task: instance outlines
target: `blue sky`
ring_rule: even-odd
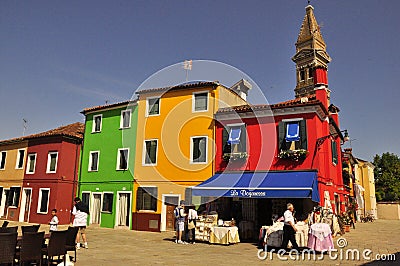
[[[295,66],[291,59],[295,52],[295,44],[305,12],[306,1],[299,0],[259,1],[52,1],[24,1],[2,0],[0,6],[0,96],[1,105],[0,122],[0,140],[21,136],[23,132],[22,118],[28,120],[27,135],[85,119],[80,113],[83,108],[130,99],[134,91],[151,75],[167,66],[181,62],[186,59],[219,61],[233,66],[244,72],[256,82],[271,104],[294,98],[295,76]],[[311,1],[330,55],[333,59],[329,66],[329,87],[332,92],[331,102],[340,107],[341,128],[349,130],[354,155],[371,161],[373,156],[387,151],[400,154],[400,138],[395,134],[400,131],[398,104],[400,97],[400,54],[397,50],[400,46],[400,0],[318,1]],[[349,142],[343,147],[351,147]]]

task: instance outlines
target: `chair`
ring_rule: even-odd
[[[12,227],[0,227],[0,233],[17,233],[18,227],[16,226]]]
[[[44,232],[25,232],[23,235],[21,247],[20,247],[19,251],[16,256],[19,262],[19,265],[21,265],[25,262],[37,262],[37,260],[41,266],[42,262],[42,245],[44,238]]]
[[[25,226],[21,226],[22,231],[23,235],[25,232],[38,232],[39,228],[40,228],[40,224],[38,225],[33,225]]]
[[[79,229],[79,227],[68,227],[66,241],[66,251],[74,251],[74,260],[72,261],[76,262],[76,237],[78,233]]]
[[[50,261],[53,261],[53,257],[56,256],[58,257],[58,261],[60,256],[64,256],[63,261],[65,266],[66,264],[66,248],[67,230],[63,230],[65,231],[55,231],[51,233],[48,245],[44,248],[42,249],[43,255],[47,258],[47,262],[49,266],[50,265]]]
[[[14,260],[17,241],[17,235],[16,231],[11,233],[0,233],[0,263],[1,265],[5,264],[9,264],[14,265]]]
[[[4,221],[1,227],[3,227],[3,228],[8,226],[9,222],[10,221]]]

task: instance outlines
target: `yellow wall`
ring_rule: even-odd
[[[0,151],[7,151],[5,170],[0,170],[0,186],[4,188],[8,188],[12,186],[21,186],[22,188],[24,174],[25,172],[25,167],[27,155],[27,145],[28,145],[27,141],[17,143],[4,145],[0,145]],[[24,164],[22,169],[16,169],[17,157],[19,149],[24,149],[25,153]]]
[[[179,194],[183,200],[186,186],[193,186],[211,177],[214,172],[213,158],[214,152],[214,125],[213,116],[220,106],[235,105],[246,103],[237,95],[220,86],[215,87],[206,87],[176,90],[163,93],[141,93],[138,103],[138,117],[137,146],[134,178],[135,176],[135,193],[138,186],[158,186],[158,199],[161,200],[161,194]],[[190,144],[192,136],[207,136],[208,140],[207,145],[208,151],[206,164],[194,164],[190,162]],[[144,140],[158,139],[157,166],[143,166]],[[193,92],[202,92],[205,91],[209,92],[208,103],[208,111],[200,112],[192,112],[192,108]],[[146,116],[146,101],[147,97],[161,96],[160,105],[160,114],[156,116]],[[157,213],[161,213],[162,207],[162,202],[158,200]],[[134,198],[134,211],[136,211],[135,196]]]
[[[374,170],[374,166],[368,162],[358,160],[358,162],[355,168],[355,182],[363,187],[366,190],[363,192],[364,204],[364,209],[360,211],[362,215],[367,215],[368,213],[372,213],[376,219],[377,217],[377,206],[375,192]]]

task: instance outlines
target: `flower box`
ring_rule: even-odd
[[[304,160],[306,157],[308,153],[308,151],[304,149],[300,149],[298,150],[281,150],[278,155],[279,158],[283,159],[287,159],[291,160],[296,161]]]
[[[229,161],[233,160],[234,161],[241,160],[245,160],[249,157],[248,156],[247,152],[239,152],[237,153],[227,153],[223,154],[223,160],[225,161]]]

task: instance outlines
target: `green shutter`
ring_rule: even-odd
[[[224,127],[223,129],[222,138],[222,145],[223,153],[230,153],[231,151],[231,145],[228,144],[229,133],[228,132],[227,128]]]
[[[335,164],[339,163],[338,162],[337,144],[336,141],[332,141],[331,143],[332,157],[332,162]]]
[[[300,134],[301,148],[305,150],[309,149],[308,148],[307,145],[307,133],[306,120],[301,120],[299,124],[300,128]]]
[[[240,144],[240,150],[238,151],[242,152],[246,152],[247,150],[247,145],[246,147],[247,141],[246,143],[247,139],[247,136],[246,125],[242,125],[244,126],[241,126],[241,130],[240,141],[239,146]]]
[[[284,150],[286,149],[285,140],[285,128],[286,130],[285,123],[281,121],[280,121],[278,125],[278,149],[280,150]]]

